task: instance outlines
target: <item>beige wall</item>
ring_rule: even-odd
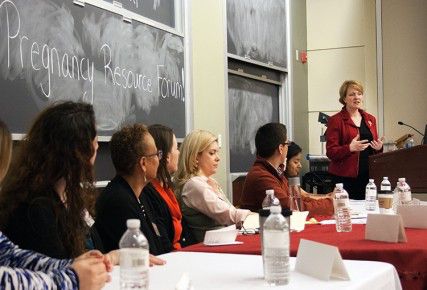
[[[226,33],[225,0],[199,0],[191,2],[190,33],[191,45],[192,79],[192,107],[193,129],[206,129],[216,134],[222,134],[221,164],[216,177],[223,187],[230,190],[229,186],[227,162],[229,146],[227,133],[228,123],[228,105],[226,93],[227,88],[226,79]],[[294,139],[304,147],[308,148],[307,80],[307,67],[299,62],[292,56],[291,69],[293,76],[289,81],[293,89],[293,97],[294,117],[293,121],[294,127]],[[304,0],[291,0],[291,26],[293,30],[291,44],[291,51],[306,49],[306,9]]]
[[[384,132],[387,139],[394,140],[406,133],[413,133],[416,144],[420,143],[421,137],[411,129],[397,125],[398,120],[412,125],[423,133],[427,120],[427,0],[383,0],[382,5],[382,24],[384,100]]]
[[[365,87],[365,107],[371,114],[378,115],[377,102],[376,59],[375,0],[307,0],[307,31],[308,75],[309,149],[306,153],[318,154],[323,153],[319,138],[325,127],[317,122],[319,111],[324,112],[330,116],[341,109],[341,105],[338,101],[338,88],[345,79],[355,79],[361,81]]]
[[[227,122],[226,115],[226,101],[225,94],[226,90],[225,75],[226,67],[225,26],[224,1],[216,0],[191,1],[191,15],[190,19],[191,33],[192,89],[192,105],[193,128],[208,130],[217,135],[220,134],[222,138],[221,160],[217,175],[215,177],[225,189],[227,187],[226,158],[228,150],[228,143],[226,131]]]
[[[308,74],[307,65],[296,59],[296,51],[306,50],[307,44],[307,33],[306,10],[306,1],[298,0],[290,1],[291,39],[290,46],[291,44],[291,52],[289,57],[291,66],[290,75],[290,83],[292,87],[292,109],[291,109],[293,117],[293,140],[305,150],[309,147],[308,124],[308,105],[307,76]],[[307,168],[307,164],[304,160],[304,168]]]

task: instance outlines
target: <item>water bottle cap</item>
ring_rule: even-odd
[[[271,206],[270,208],[270,212],[273,213],[281,213],[281,206]]]
[[[140,228],[140,220],[138,219],[128,219],[126,223],[127,227],[128,228],[132,228],[130,229],[136,228]]]
[[[266,195],[273,195],[274,194],[274,190],[273,189],[269,189],[267,190],[266,191]]]
[[[383,177],[383,180],[388,180],[388,177]]]
[[[397,181],[402,182],[406,182],[406,178],[402,177],[397,179],[399,180]]]
[[[374,181],[374,179],[369,179],[369,182],[373,183]]]
[[[300,178],[298,177],[293,177],[288,179],[289,185],[290,186],[295,186],[300,185]]]
[[[342,189],[343,187],[343,183],[337,183],[336,186],[337,188]]]

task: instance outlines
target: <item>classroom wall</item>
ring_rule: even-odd
[[[326,128],[317,121],[319,111],[331,115],[340,110],[342,106],[338,101],[339,96],[338,91],[343,81],[347,79],[355,79],[361,81],[365,88],[365,108],[371,113],[377,116],[378,108],[376,69],[375,0],[307,0],[307,22],[308,84],[309,146],[307,153],[317,154],[326,153],[319,140],[320,136]]]
[[[308,78],[308,68],[307,64],[303,64],[297,56],[298,52],[306,50],[307,46],[307,35],[306,6],[306,0],[302,1],[290,1],[291,39],[290,45],[291,45],[289,60],[290,58],[290,82],[292,86],[292,105],[293,141],[294,141],[303,148],[304,152],[308,150],[309,146],[309,139],[308,132],[309,128],[308,117]],[[307,171],[307,162],[303,161],[303,171]]]
[[[192,108],[190,114],[192,114],[194,129],[206,129],[217,135],[221,133],[222,144],[220,156],[221,160],[218,172],[215,177],[220,183],[223,188],[227,188],[227,167],[228,137],[226,133],[227,120],[226,117],[226,111],[228,104],[226,100],[226,36],[225,1],[213,0],[205,0],[201,1],[191,1],[191,15],[190,19],[191,33],[192,89]]]
[[[422,132],[427,122],[427,19],[427,0],[384,0],[381,5],[382,15],[383,66],[384,108],[384,131],[387,139],[394,140],[407,133],[414,133],[415,144],[420,144],[422,137],[411,129],[406,127],[397,125],[397,121],[402,121],[413,126]]]

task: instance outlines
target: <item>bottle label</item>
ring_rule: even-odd
[[[123,248],[121,249],[120,250],[120,266],[123,268],[132,268],[143,271],[149,268],[149,252],[147,249],[137,248]]]
[[[288,232],[274,231],[274,232],[264,229],[263,234],[263,247],[274,248],[284,248],[289,247],[289,234]]]
[[[349,199],[347,198],[338,199],[336,197],[334,200],[334,208],[337,209],[345,208],[349,208]]]
[[[381,185],[381,191],[391,191],[391,185]]]
[[[366,189],[366,192],[365,193],[367,197],[376,197],[376,190],[374,189]]]
[[[410,202],[411,200],[411,192],[406,190],[404,190],[401,197],[401,201],[404,202]]]

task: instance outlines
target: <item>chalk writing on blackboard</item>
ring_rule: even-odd
[[[21,0],[2,0],[0,4],[0,83],[2,89],[2,99],[0,105],[9,105],[14,102],[18,106],[25,107],[28,101],[40,109],[54,101],[66,99],[85,101],[94,104],[97,120],[98,130],[107,132],[114,131],[126,122],[141,121],[147,123],[158,121],[175,129],[180,136],[185,135],[185,101],[183,47],[183,38],[135,21],[131,24],[122,22],[121,16],[88,4],[84,8],[73,5],[72,1],[48,0],[29,1]],[[28,120],[11,120],[12,131],[23,131],[28,124]],[[20,88],[23,84],[28,92],[23,94]],[[10,112],[9,119],[16,118],[16,113]],[[173,112],[176,117],[172,119],[168,113]],[[22,116],[30,119],[34,116]],[[139,1],[132,1],[137,6]],[[177,121],[183,125],[176,126]]]

